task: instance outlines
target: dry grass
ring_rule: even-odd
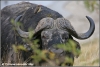
[[[74,65],[75,66],[99,66],[99,39],[95,39],[95,40],[81,45],[81,51],[82,51],[79,57],[77,58],[75,58]]]

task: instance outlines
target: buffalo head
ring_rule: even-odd
[[[42,49],[45,49],[50,51],[60,56],[65,55],[66,55],[66,51],[65,53],[64,50],[53,47],[58,44],[64,44],[69,40],[67,39],[72,39],[72,35],[73,36],[78,39],[82,39],[80,40],[89,38],[93,33],[95,28],[95,26],[94,22],[91,17],[86,16],[87,19],[89,20],[90,26],[89,30],[85,33],[77,33],[74,29],[70,22],[64,18],[59,18],[55,19],[48,17],[44,18],[40,20],[37,26],[33,32],[34,36],[33,38],[35,38],[39,35],[41,35],[42,47]],[[16,29],[18,33],[21,37],[28,38],[29,36],[29,32],[26,32],[20,29],[20,28],[16,23],[16,21],[17,23],[22,16],[18,16],[15,20],[15,24],[16,28]]]

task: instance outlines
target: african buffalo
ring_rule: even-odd
[[[9,62],[9,59],[11,60],[10,62],[14,62],[16,54],[15,56],[12,46],[14,44],[18,45],[19,44],[26,45],[24,46],[29,46],[29,44],[21,39],[26,38],[30,37],[29,36],[29,29],[30,27],[33,31],[31,32],[34,34],[32,38],[33,40],[35,39],[39,39],[38,45],[39,43],[40,47],[38,48],[43,50],[45,49],[50,51],[56,54],[57,55],[59,55],[59,59],[60,58],[67,55],[72,58],[74,62],[74,56],[72,53],[65,52],[64,50],[57,48],[54,47],[54,45],[61,44],[65,44],[70,39],[74,41],[77,45],[76,48],[80,50],[80,44],[75,40],[74,40],[72,36],[73,36],[78,39],[82,39],[81,40],[89,38],[93,33],[95,29],[95,25],[93,19],[87,16],[85,17],[89,20],[90,26],[89,30],[85,33],[77,33],[74,29],[70,22],[66,19],[60,14],[59,13],[44,6],[40,5],[33,4],[28,2],[23,2],[16,4],[7,6],[5,7],[1,10],[1,54],[2,62],[5,62],[5,59],[7,60],[6,62]],[[26,60],[30,55],[31,51],[30,51],[26,53],[25,52],[22,54],[23,60]],[[11,23],[11,19],[13,19],[15,20],[14,25]],[[17,22],[18,22],[22,23],[23,27],[18,25]],[[68,65],[74,65],[72,64],[65,64]],[[15,29],[15,30],[13,29],[14,27]]]

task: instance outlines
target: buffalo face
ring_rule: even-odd
[[[43,49],[46,49],[57,54],[62,54],[64,51],[61,49],[60,49],[53,47],[57,45],[57,44],[61,44],[67,42],[67,39],[69,39],[69,33],[67,31],[55,29],[49,29],[42,31],[41,36],[42,43],[43,47],[42,45]]]

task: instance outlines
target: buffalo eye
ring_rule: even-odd
[[[62,36],[62,39],[67,40],[69,37],[70,36],[66,33],[65,32]]]
[[[48,39],[49,38],[48,34],[44,33],[41,37],[45,39]]]
[[[48,38],[44,35],[42,35],[42,38]]]

